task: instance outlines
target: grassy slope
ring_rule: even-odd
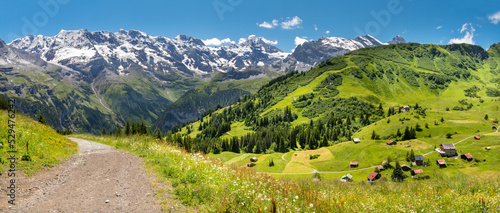
[[[342,85],[338,87],[340,94],[336,97],[347,97],[356,96],[370,100],[376,100],[383,105],[385,112],[389,106],[405,105],[417,103],[428,109],[425,117],[421,116],[416,117],[416,112],[405,112],[381,120],[361,129],[353,137],[363,138],[363,143],[356,145],[348,142],[339,144],[328,148],[332,153],[334,157],[312,163],[305,161],[292,161],[288,162],[293,169],[288,169],[284,172],[308,172],[313,170],[326,171],[334,171],[349,170],[348,166],[350,161],[356,161],[360,162],[360,168],[378,165],[388,156],[402,160],[407,151],[413,149],[417,155],[432,151],[437,144],[456,142],[464,138],[476,134],[484,134],[492,132],[491,127],[493,118],[500,118],[496,98],[487,97],[485,87],[497,87],[490,80],[496,78],[497,74],[490,72],[490,62],[499,60],[496,53],[490,51],[490,59],[479,65],[477,71],[471,70],[473,77],[465,80],[453,81],[443,90],[430,89],[425,86],[416,87],[409,84],[402,75],[397,76],[392,81],[387,78],[357,78],[351,75],[344,75],[344,80]],[[328,75],[340,71],[325,71],[304,86],[300,86],[275,104],[267,108],[263,115],[275,109],[281,109],[288,105],[300,117],[292,124],[308,123],[309,119],[302,116],[301,109],[296,109],[291,103],[302,94],[312,93],[314,88]],[[385,147],[385,140],[375,141],[368,140],[374,130],[383,137],[396,133],[397,129],[403,131],[406,126],[415,126],[417,122],[424,130],[416,133],[419,139],[401,143],[397,146]],[[478,169],[462,169],[448,168],[446,174],[452,175],[458,172],[471,175],[473,171],[481,172],[477,176],[483,173],[488,177],[500,170],[495,164],[500,163],[495,157],[487,156],[492,159],[478,165]],[[417,59],[409,62],[397,57],[391,61],[404,62],[416,72],[420,73],[439,72],[425,69],[423,63]],[[240,136],[251,131],[241,121],[231,125],[232,129],[228,134],[232,136]],[[477,94],[485,101],[481,104],[479,99],[466,97],[464,90],[475,85],[482,90]],[[458,100],[467,99],[468,102],[473,104],[472,110],[464,111],[445,110],[459,105]],[[452,59],[461,57],[461,55],[435,45],[431,45],[426,48],[436,47],[441,51],[446,54]],[[230,158],[224,159],[237,166],[245,165],[248,159],[240,159],[234,162]],[[485,147],[476,145],[474,149],[467,150],[472,154],[479,153]],[[451,68],[449,64],[441,61],[445,59],[435,58],[432,63],[436,65],[442,63]],[[371,170],[365,170],[358,173],[364,178]],[[258,171],[270,170],[258,165],[254,169]],[[446,133],[454,133],[453,139],[445,138]],[[329,174],[325,176],[339,177],[344,174]],[[345,70],[356,65],[350,60],[349,66]],[[490,145],[494,147],[500,143],[492,141]],[[490,120],[484,120],[485,113],[489,115]],[[435,154],[430,154],[430,159],[435,161]],[[420,78],[418,82],[422,85],[426,82]],[[280,172],[281,168],[271,169]],[[440,122],[440,118],[444,118],[445,122]],[[459,152],[462,145],[457,145]],[[427,123],[429,128],[423,127]],[[312,119],[319,119],[320,116]],[[402,147],[406,145],[411,147]]]
[[[438,169],[425,169],[426,173],[432,173],[440,178],[421,181],[407,181],[402,183],[386,182],[380,181],[373,185],[357,182],[349,184],[343,184],[337,181],[329,181],[324,179],[337,178],[343,174],[321,174],[322,181],[311,181],[311,175],[297,176],[287,176],[278,180],[263,174],[257,174],[250,169],[238,167],[230,167],[217,160],[199,154],[187,153],[168,143],[157,141],[151,138],[136,136],[118,138],[109,136],[101,137],[89,135],[76,135],[79,137],[111,145],[130,152],[144,158],[147,165],[153,168],[158,175],[165,178],[173,187],[171,194],[186,205],[195,207],[202,211],[233,212],[266,212],[273,206],[272,199],[276,201],[276,206],[280,212],[362,212],[370,211],[377,212],[408,212],[416,210],[426,212],[474,212],[486,210],[493,212],[500,211],[500,189],[498,181],[488,181],[468,180],[459,176],[447,177]],[[275,160],[283,154],[259,155],[259,162],[266,162],[272,157],[275,161],[276,167],[283,167]],[[214,157],[226,160],[234,157],[243,158],[255,155],[238,155],[226,152]],[[365,172],[351,172],[356,180],[362,180],[361,176],[365,176]],[[283,157],[286,161],[298,157],[287,153]],[[167,202],[165,209],[171,208]]]
[[[77,152],[78,148],[77,144],[70,141],[57,133],[49,127],[22,115],[17,114],[15,119],[16,145],[19,151],[16,155],[19,159],[17,167],[25,173],[29,175],[45,167],[51,167],[67,159],[73,154]],[[0,142],[4,144],[4,148],[0,149],[0,154],[4,161],[9,156],[7,152],[9,150],[7,138],[8,134],[8,113],[4,110],[0,110]],[[26,144],[29,143],[29,152],[33,161],[21,161],[20,157],[26,153]],[[4,162],[0,168],[2,172],[8,169],[10,163]]]

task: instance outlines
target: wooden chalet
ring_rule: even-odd
[[[454,144],[442,144],[441,143],[440,148],[444,153],[444,156],[451,157],[453,157],[457,155],[457,154]]]
[[[491,150],[491,148],[490,147],[486,147],[485,150]]]
[[[379,179],[381,176],[381,174],[376,172],[372,172],[367,178],[369,182],[374,181],[377,179]]]
[[[408,106],[402,106],[401,109],[401,111],[410,111],[410,107]]]
[[[473,160],[473,156],[469,153],[461,155],[461,158],[468,161],[472,161]]]
[[[438,166],[441,168],[445,168],[446,167],[446,163],[444,159],[440,160],[438,160],[436,161]]]
[[[476,140],[480,140],[482,138],[479,136],[475,136],[474,137]]]
[[[342,176],[340,179],[341,182],[352,182],[353,176],[351,174],[347,174],[347,175]]]
[[[353,142],[356,143],[360,143],[360,138],[353,138]]]
[[[411,173],[412,177],[413,176],[423,173],[423,170],[421,169],[415,169],[417,170],[412,170]]]
[[[250,158],[250,161],[253,162],[257,162],[258,160],[258,158],[257,157],[254,157]]]
[[[256,164],[249,162],[247,163],[247,167],[252,167],[256,165]]]
[[[424,163],[424,157],[422,155],[418,155],[416,156],[415,157],[415,164],[420,166],[421,165],[425,164]]]
[[[384,166],[380,165],[376,167],[378,168],[378,169],[382,171],[383,170],[385,170]]]
[[[397,145],[397,142],[391,140],[385,143],[388,145]]]
[[[403,171],[407,171],[411,170],[411,167],[405,164],[401,165],[401,167]]]
[[[350,167],[352,168],[354,168],[358,167],[358,163],[356,162],[350,162]]]

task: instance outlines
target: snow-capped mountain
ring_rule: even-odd
[[[389,44],[396,44],[403,43],[407,43],[407,42],[402,36],[398,35],[395,37],[394,37],[392,41],[386,42]]]
[[[362,48],[377,46],[385,44],[370,35],[360,36],[354,39],[348,39],[337,37],[323,37],[315,41],[309,41],[297,46],[292,54],[286,58],[284,62],[294,70],[305,71],[317,65],[321,62],[328,59],[342,55],[348,52]]]
[[[58,64],[67,66],[80,71],[90,72],[96,77],[96,69],[113,71],[120,75],[127,75],[126,70],[132,67],[141,68],[147,71],[158,73],[180,71],[187,74],[201,76],[215,72],[224,72],[235,69],[240,70],[250,66],[264,66],[285,58],[287,54],[275,47],[264,42],[262,38],[251,36],[243,42],[229,46],[213,47],[206,46],[202,40],[188,36],[180,35],[172,39],[160,36],[152,36],[136,30],[121,30],[116,33],[104,31],[90,32],[82,28],[82,30],[70,31],[63,30],[58,34],[52,37],[40,36],[27,36],[23,38],[17,39],[10,43],[11,46],[27,51],[39,56],[44,60]]]

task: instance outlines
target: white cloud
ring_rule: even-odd
[[[318,29],[315,23],[314,26],[315,31],[319,30]]]
[[[308,37],[299,38],[301,37],[296,37],[295,40],[295,45],[297,46],[302,44],[309,41],[306,39]]]
[[[475,44],[475,42],[473,41],[475,29],[472,25],[471,23],[465,23],[462,27],[460,31],[460,33],[466,32],[465,33],[464,37],[460,38],[453,38],[449,40],[448,44],[464,43],[471,44]]]
[[[496,25],[497,24],[500,22],[500,11],[496,12],[496,13],[489,16],[488,15],[488,19],[490,20],[490,22]]]
[[[225,44],[235,44],[235,42],[228,38],[227,38],[220,40],[217,38],[213,38],[211,39],[203,40],[203,43],[208,46],[219,46]]]
[[[297,16],[296,16],[291,19],[289,18],[288,17],[286,21],[282,22],[281,23],[281,28],[284,29],[289,30],[294,29],[301,28],[302,19],[301,19]]]
[[[331,32],[327,30],[325,33],[328,34]]]
[[[264,22],[259,24],[258,22],[257,24],[258,26],[263,28],[272,29],[277,26],[278,26],[278,20],[275,19],[271,21],[271,23],[264,21]]]
[[[442,28],[444,26],[439,26],[435,28],[438,29],[438,30]]]
[[[258,37],[254,35],[250,35],[247,39],[243,38],[240,38],[238,44],[241,44],[245,42],[250,39],[260,39],[266,43],[272,45],[277,45],[278,43],[278,42],[276,39],[275,41],[269,40],[263,37]]]
[[[470,23],[466,23],[464,24],[463,24],[461,29],[460,32],[460,33],[464,33],[462,32],[468,29],[467,28],[469,24]]]

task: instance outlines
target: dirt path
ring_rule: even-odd
[[[8,209],[12,212],[161,212],[160,205],[155,203],[154,194],[152,183],[156,178],[146,172],[142,160],[136,156],[122,152],[105,145],[80,139],[70,139],[80,145],[80,151],[73,158],[58,166],[41,172],[29,178],[19,178],[19,192],[16,206],[8,207],[7,198],[1,197],[0,211]],[[2,177],[2,186],[5,182],[6,178]],[[176,211],[184,211],[182,207]]]

